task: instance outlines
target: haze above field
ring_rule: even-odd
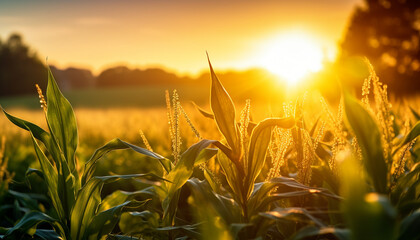
[[[242,69],[256,66],[271,68],[264,65],[264,58],[270,50],[266,44],[295,31],[303,32],[322,49],[324,58],[332,60],[337,51],[337,45],[346,27],[351,12],[360,1],[356,0],[347,0],[343,1],[325,0],[314,2],[309,0],[291,1],[195,1],[191,0],[171,1],[133,1],[129,0],[117,1],[80,1],[41,1],[22,0],[0,2],[0,35],[4,38],[12,32],[18,32],[24,35],[26,40],[38,53],[41,60],[48,56],[49,63],[61,67],[73,66],[91,68],[96,74],[107,67],[118,64],[147,67],[154,66],[164,67],[179,73],[196,74],[207,67],[205,51],[209,52],[217,68],[231,68]]]

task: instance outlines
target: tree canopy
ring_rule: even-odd
[[[420,56],[420,0],[365,0],[363,6],[358,6],[351,17],[349,26],[342,43],[342,58],[353,56],[366,56],[374,66],[380,78],[396,92],[406,93],[420,90]]]
[[[0,96],[8,96],[22,94],[36,93],[35,84],[39,84],[43,89],[46,85],[47,75],[46,67],[39,59],[36,53],[29,48],[24,42],[22,38],[19,34],[11,34],[8,39],[4,42],[0,40]]]

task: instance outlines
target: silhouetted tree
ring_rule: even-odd
[[[36,83],[45,89],[47,80],[47,72],[45,67],[34,52],[23,42],[22,37],[18,34],[13,34],[4,42],[0,40],[0,96],[7,96],[21,94],[37,93],[34,86]]]
[[[73,89],[77,89],[90,88],[95,86],[95,78],[90,70],[71,67],[66,69],[59,69],[54,66],[49,66],[54,76],[62,91],[67,91]]]
[[[390,89],[400,93],[416,90],[420,90],[420,0],[364,0],[364,6],[358,6],[355,10],[352,17],[342,45],[342,59],[354,55],[365,56],[372,62],[380,78],[386,83],[390,85]]]
[[[187,83],[191,82],[191,79],[187,77],[182,78],[172,73],[166,72],[165,70],[157,68],[152,68],[143,70],[137,69],[132,70],[124,66],[119,66],[117,67],[109,68],[100,73],[96,80],[97,86],[100,87],[130,86],[151,85],[174,84],[180,84]]]

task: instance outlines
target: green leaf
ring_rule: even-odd
[[[366,109],[355,99],[345,92],[344,97],[345,112],[349,123],[356,137],[362,152],[364,166],[373,184],[376,191],[380,193],[388,193],[387,179],[388,169],[383,153],[383,149],[381,141],[381,134],[377,125],[372,117]]]
[[[171,226],[156,228],[157,231],[168,232],[179,231],[187,235],[176,239],[202,239],[202,237],[198,231],[198,228],[201,223],[197,223],[197,224],[186,225],[178,226]],[[190,236],[190,238],[187,237]]]
[[[45,179],[44,176],[43,172],[37,169],[30,168],[26,171],[25,176],[25,182],[27,186],[29,186],[30,189],[31,187],[31,185],[29,179],[29,175],[34,174],[38,175],[40,178]]]
[[[146,210],[141,212],[133,212],[123,213],[120,220],[119,225],[120,228],[123,233],[128,235],[129,234],[131,235],[141,233],[149,233],[155,231],[159,227],[159,223],[160,217],[158,213]]]
[[[239,137],[240,136],[239,131],[237,127],[235,118],[236,114],[234,105],[229,95],[215,74],[209,59],[208,59],[211,75],[211,94],[210,99],[212,112],[214,113],[214,117],[218,128],[225,138],[228,144],[232,150],[235,155],[239,155],[241,147]]]
[[[172,163],[167,159],[158,154],[148,150],[131,144],[117,138],[112,140],[100,148],[96,150],[90,159],[86,162],[82,179],[82,185],[86,183],[93,175],[96,166],[96,162],[99,160],[109,152],[114,150],[123,149],[127,149],[129,148],[137,152],[142,154],[153,158],[159,160],[161,164],[168,173],[172,167],[171,165]]]
[[[227,224],[236,223],[241,220],[241,210],[238,204],[230,198],[214,193],[207,182],[194,178],[188,180],[187,185],[191,189],[194,201],[194,207],[196,208],[196,212],[202,210],[200,209],[204,207],[203,211],[212,211],[223,219]],[[207,209],[211,207],[213,209]]]
[[[405,137],[403,141],[399,144],[399,147],[401,147],[407,144],[417,138],[420,134],[420,121],[418,121],[415,125]]]
[[[167,195],[163,202],[164,218],[171,222],[176,210],[169,207],[177,202],[176,192],[185,184],[192,174],[196,161],[200,160],[200,155],[203,150],[216,141],[212,140],[208,140],[204,139],[188,148],[185,152],[181,155],[180,160],[176,166],[170,171],[166,178],[166,179],[171,182],[166,184],[167,188]],[[172,201],[176,201],[172,203]]]
[[[352,232],[352,239],[363,240],[363,239],[370,240],[384,240],[388,239],[390,240],[395,239],[396,229],[395,227],[397,214],[395,210],[386,197],[374,193],[370,193],[365,196],[365,198],[356,202],[346,202],[346,217]]]
[[[409,107],[412,113],[417,121],[420,121],[420,114],[410,106]]]
[[[71,215],[71,235],[73,239],[80,239],[86,231],[89,224],[92,220],[96,214],[98,209],[100,209],[101,198],[100,193],[102,189],[104,183],[109,183],[121,179],[144,178],[150,178],[152,181],[157,180],[165,180],[152,173],[148,173],[146,174],[115,175],[109,176],[96,176],[90,179],[82,188],[79,192]],[[158,183],[148,181],[147,183],[152,184],[160,184]]]
[[[274,126],[282,128],[289,128],[293,127],[295,122],[293,118],[282,118],[284,119],[276,118],[270,118],[262,121],[255,127],[252,133],[249,145],[248,160],[248,172],[246,178],[246,183],[248,187],[247,198],[248,198],[252,191],[255,180],[260,173],[263,166],[264,166],[267,149],[270,142],[271,136],[271,131]]]
[[[392,192],[391,193],[391,200],[393,204],[400,205],[404,204],[405,201],[412,201],[417,199],[418,198],[413,198],[411,199],[406,197],[413,187],[413,186],[417,185],[416,182],[420,181],[419,177],[418,179],[418,175],[420,172],[420,163],[416,163],[411,169],[410,172],[398,178],[397,183]]]
[[[108,234],[113,230],[122,213],[128,211],[135,209],[146,204],[149,200],[139,202],[137,201],[128,201],[113,207],[101,212],[94,216],[87,229],[86,233],[83,238],[84,239],[94,240],[99,239]]]
[[[315,224],[319,227],[325,227],[325,224],[313,216],[305,209],[303,208],[293,207],[291,208],[275,208],[274,210],[260,213],[260,215],[277,221],[279,220],[290,219],[297,221],[303,222],[307,222],[309,220]]]
[[[401,222],[398,240],[415,240],[420,239],[420,230],[419,232],[420,226],[420,210],[417,210],[417,211],[411,214],[402,220],[404,221]]]
[[[201,151],[195,162],[195,166],[197,166],[206,162],[216,155],[218,151],[218,149],[216,148],[206,148]]]
[[[151,197],[157,195],[155,194],[153,186],[150,186],[138,191],[130,192],[118,190],[105,197],[102,201],[99,207],[98,212],[106,211],[107,210],[111,208],[119,205],[127,201],[132,199],[137,196],[146,196]]]
[[[51,138],[50,134],[38,126],[32,123],[13,116],[8,113],[2,108],[3,112],[10,121],[17,126],[27,131],[28,131],[32,132],[33,136],[37,139],[43,142],[48,149],[50,148],[49,143],[51,142]]]
[[[58,235],[54,230],[41,229],[37,229],[34,235],[36,237],[43,240],[62,240],[63,238]]]
[[[56,166],[58,177],[57,179],[59,188],[55,190],[59,192],[58,196],[62,196],[62,207],[64,210],[64,216],[68,216],[70,211],[70,206],[72,206],[74,201],[74,197],[75,191],[79,188],[77,184],[78,183],[77,179],[78,175],[76,170],[74,175],[71,173],[60,147],[54,137],[50,133],[46,132],[42,129],[36,125],[24,120],[15,117],[9,114],[3,110],[7,118],[13,123],[19,127],[31,132],[32,136],[37,139],[41,141],[45,146],[52,157]]]
[[[98,212],[102,212],[119,205],[124,203],[128,200],[134,195],[132,194],[134,193],[119,190],[112,192],[112,193],[104,198],[101,203],[98,209]]]
[[[300,230],[293,236],[293,240],[301,240],[306,239],[309,237],[316,237],[316,239],[318,239],[322,236],[328,237],[325,235],[332,235],[336,236],[339,240],[350,240],[350,236],[351,234],[349,230],[348,229],[344,229],[329,227],[320,228],[313,226],[309,226]]]
[[[92,178],[82,187],[78,194],[72,211],[70,221],[71,225],[71,239],[81,239],[89,224],[94,216],[99,205],[101,201],[100,193],[104,182],[96,178]]]
[[[48,67],[48,71],[47,100],[47,121],[51,131],[52,135],[56,138],[61,149],[64,155],[68,165],[71,172],[77,180],[78,174],[74,173],[78,170],[76,168],[76,164],[75,153],[77,148],[78,142],[78,136],[76,120],[73,109],[71,105],[61,92],[58,87],[50,69]]]
[[[30,168],[26,171],[25,176],[28,177],[28,175],[33,174],[33,173],[37,175],[41,178],[44,179],[44,175],[43,172],[37,169],[31,168]]]
[[[244,196],[242,187],[243,181],[243,174],[240,173],[237,168],[235,164],[226,154],[221,151],[219,151],[217,155],[217,159],[223,171],[227,181],[230,187],[233,191],[233,196],[237,202],[244,202],[245,199],[242,199],[243,195]]]
[[[137,174],[117,175],[96,176],[94,178],[102,181],[106,183],[110,183],[121,179],[137,179],[137,182],[139,178],[144,178],[145,180],[140,182],[145,184],[156,185],[160,185],[162,184],[158,181],[163,181],[170,182],[170,181],[157,175],[153,173],[146,173],[142,174]]]
[[[61,161],[60,160],[62,156],[60,148],[53,139],[51,135],[38,126],[32,123],[13,116],[8,113],[3,109],[2,109],[7,118],[13,123],[17,126],[27,131],[31,132],[34,137],[42,142],[53,157],[53,159],[56,165],[60,166],[61,165]]]
[[[277,177],[265,182],[255,184],[255,188],[250,197],[248,203],[248,207],[250,215],[257,214],[262,211],[268,211],[271,202],[290,197],[305,196],[319,195],[330,198],[338,200],[342,199],[341,197],[332,193],[326,189],[322,188],[316,188],[307,186],[302,184],[298,182],[293,178],[281,177]],[[270,195],[269,193],[277,187],[276,193]]]
[[[32,193],[26,193],[14,191],[9,189],[8,192],[16,200],[24,207],[33,210],[40,210],[38,205],[38,201],[49,202],[49,200],[46,195],[42,194]]]
[[[210,119],[214,119],[214,115],[212,113],[208,112],[200,107],[194,102],[192,102],[192,103],[197,110],[205,117]]]
[[[107,240],[140,240],[139,238],[131,236],[117,235],[109,234],[107,238]]]
[[[60,190],[64,187],[60,183],[58,174],[56,169],[52,166],[50,162],[44,153],[39,146],[31,132],[32,139],[37,157],[40,163],[43,174],[44,172],[45,179],[52,202],[60,220],[64,223],[66,218],[66,214],[64,210],[62,201],[59,194]]]
[[[24,235],[28,233],[31,229],[35,227],[39,224],[43,222],[46,222],[51,224],[54,228],[62,237],[66,238],[65,233],[63,228],[57,221],[57,220],[41,212],[29,212],[29,213],[24,215],[24,216],[15,226],[11,228],[6,232],[5,237],[7,239],[22,239]]]

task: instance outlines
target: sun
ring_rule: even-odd
[[[259,60],[259,65],[264,68],[277,75],[283,81],[287,82],[288,85],[295,85],[309,74],[321,70],[323,64],[324,56],[322,47],[315,38],[304,32],[289,32],[281,35],[264,43]]]

